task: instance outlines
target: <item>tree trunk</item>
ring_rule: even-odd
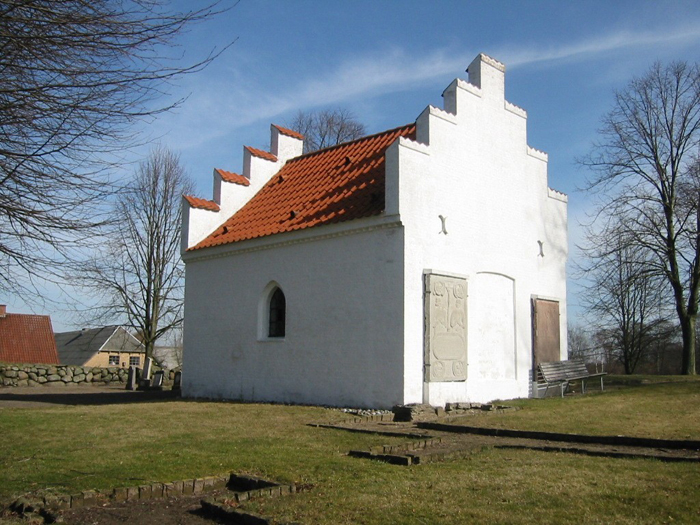
[[[696,316],[687,315],[680,318],[683,339],[682,360],[682,368],[681,373],[685,375],[696,375],[696,368],[695,364],[696,360]]]

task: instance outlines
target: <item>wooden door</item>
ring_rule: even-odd
[[[560,330],[559,303],[553,300],[533,299],[533,370],[539,363],[544,362],[560,361]]]

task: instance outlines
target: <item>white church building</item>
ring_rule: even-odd
[[[505,66],[482,53],[467,67],[469,82],[457,78],[443,91],[444,109],[428,106],[413,123],[303,156],[303,136],[273,124],[270,153],[245,146],[242,175],[215,169],[213,200],[185,196],[182,255],[186,268],[183,396],[382,408],[411,403],[479,402],[530,396],[536,362],[566,359],[567,197],[547,186],[547,155],[527,145],[527,113],[504,99]]]

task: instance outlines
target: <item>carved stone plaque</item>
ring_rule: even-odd
[[[425,382],[436,382],[462,381],[467,379],[467,282],[466,278],[451,277],[435,274],[425,274]]]

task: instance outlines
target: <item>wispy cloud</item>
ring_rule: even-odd
[[[235,85],[212,78],[196,88],[187,103],[175,118],[188,123],[187,142],[200,143],[218,134],[228,133],[259,121],[267,121],[298,110],[330,105],[343,105],[355,99],[376,97],[382,94],[411,89],[445,75],[462,71],[468,63],[467,54],[454,55],[445,50],[436,50],[419,57],[399,49],[393,49],[373,55],[355,58],[345,61],[333,69],[319,72],[316,76],[285,84],[269,79],[257,83],[249,77],[246,81]]]
[[[451,49],[433,50],[421,56],[398,49],[393,49],[372,55],[346,61],[335,69],[321,76],[304,80],[281,95],[276,94],[266,98],[261,107],[248,107],[243,113],[243,123],[249,123],[251,119],[272,117],[297,108],[343,103],[361,96],[368,97],[410,89],[443,76],[462,72],[474,55],[476,51],[454,53]],[[700,41],[700,24],[686,28],[657,32],[642,33],[626,31],[596,36],[586,40],[554,48],[518,50],[507,47],[493,53],[511,69],[537,63],[557,63],[590,59],[613,52],[647,46],[666,46],[685,45]]]
[[[358,99],[369,99],[388,93],[415,89],[441,78],[459,75],[479,50],[435,49],[420,55],[397,48],[389,48],[373,54],[349,59],[330,69],[318,72],[316,76],[300,79],[296,83],[272,78],[256,79],[253,72],[246,66],[246,74],[234,74],[236,82],[210,77],[196,86],[191,86],[193,94],[185,106],[174,119],[187,122],[186,130],[181,127],[177,137],[173,137],[183,148],[194,147],[219,137],[232,135],[235,131],[257,122],[269,122],[298,110],[331,105],[346,105]],[[690,26],[653,32],[620,31],[611,34],[597,35],[574,43],[553,47],[535,46],[528,48],[515,43],[488,51],[512,69],[534,64],[557,66],[561,64],[594,59],[612,53],[652,46],[655,50],[700,42],[700,23]]]
[[[174,115],[167,115],[159,125],[170,130],[170,138],[179,143],[181,147],[193,147],[223,135],[227,135],[256,122],[267,122],[299,110],[330,105],[344,105],[353,100],[374,97],[386,93],[414,89],[420,84],[432,81],[436,78],[463,70],[468,62],[464,53],[456,56],[444,50],[437,50],[418,57],[409,54],[399,49],[392,49],[375,55],[356,58],[343,62],[334,69],[320,72],[314,77],[301,79],[295,83],[282,83],[270,78],[256,82],[251,73],[234,83],[217,78],[210,78],[196,86],[190,86],[192,93],[186,104]],[[188,123],[186,127],[173,125],[175,121]]]
[[[503,60],[511,67],[517,67],[539,63],[584,60],[619,51],[631,50],[641,47],[655,46],[654,48],[682,45],[687,45],[700,42],[700,23],[688,27],[674,28],[662,31],[650,32],[622,31],[611,34],[595,36],[585,40],[571,44],[543,49],[530,49],[514,51],[507,48],[503,50]]]

